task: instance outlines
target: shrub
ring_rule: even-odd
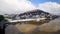
[[[3,19],[4,21],[4,16],[2,15],[0,15],[0,23]]]

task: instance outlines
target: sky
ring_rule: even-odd
[[[47,2],[55,2],[60,4],[60,0],[28,0],[31,1],[37,8],[38,4],[39,4]]]
[[[60,13],[60,0],[0,0],[0,14],[19,14],[30,10],[39,9],[53,14],[59,15]]]

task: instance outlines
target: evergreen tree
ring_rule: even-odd
[[[0,23],[3,19],[4,21],[4,16],[2,15],[0,15]]]

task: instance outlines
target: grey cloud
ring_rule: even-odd
[[[29,10],[35,9],[34,5],[29,1],[27,0],[0,0],[0,11],[3,11],[1,12],[3,13],[0,12],[0,14],[1,14],[8,13],[8,14],[15,13],[21,13],[25,12]]]
[[[53,2],[48,2],[40,4],[39,3],[39,7],[38,8],[45,11],[53,14],[58,15],[60,14],[60,4]]]

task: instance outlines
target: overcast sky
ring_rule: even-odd
[[[31,10],[35,9],[39,9],[47,12],[51,12],[50,13],[59,15],[60,13],[60,0],[0,0],[0,14],[17,14],[25,12]]]

